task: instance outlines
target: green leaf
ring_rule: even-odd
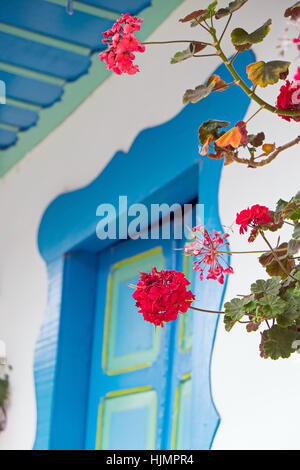
[[[277,83],[280,79],[284,79],[287,75],[289,70],[290,62],[284,61],[277,60],[268,62],[261,61],[254,63],[248,65],[246,69],[247,71],[248,77],[254,85],[258,85],[261,87],[265,87]]]
[[[296,283],[294,290],[294,295],[296,298],[300,297],[300,283],[298,283],[300,282]],[[300,306],[299,307],[300,309]]]
[[[171,59],[170,63],[173,64],[175,64],[185,60],[192,57],[195,53],[196,49],[195,43],[191,43],[188,48],[182,51],[177,52]]]
[[[210,14],[213,15],[215,14],[215,10],[218,4],[218,0],[216,0],[212,2],[207,8],[208,9]]]
[[[224,318],[225,329],[228,333],[230,331],[236,322],[237,321],[234,321],[229,317],[225,315]]]
[[[256,311],[257,305],[257,301],[253,300],[253,296],[249,297],[251,298],[250,302],[246,304],[245,305],[244,310],[248,313],[254,313]]]
[[[219,9],[216,13],[215,16],[216,19],[219,19],[224,17],[228,15],[233,13],[243,6],[247,1],[248,0],[236,0],[229,3],[228,7]]]
[[[285,258],[284,260],[281,260],[281,266],[279,263],[276,259],[270,264],[266,267],[266,271],[271,277],[275,276],[279,276],[283,280],[287,279],[288,275],[287,273],[291,273],[295,266],[295,262],[293,259],[289,258]],[[283,268],[281,267],[282,264]]]
[[[230,302],[225,303],[224,307],[225,309],[225,316],[230,318],[231,320],[236,321],[240,320],[245,314],[245,305],[249,304],[249,297],[245,298],[235,298],[230,301]]]
[[[277,205],[274,214],[274,221],[275,223],[279,223],[283,219],[282,214],[283,209],[285,208],[288,203],[289,202],[282,200],[284,199],[280,199],[277,203]]]
[[[257,280],[256,283],[252,284],[251,287],[251,292],[254,294],[258,294],[275,295],[275,296],[279,294],[280,286],[281,288],[280,281],[280,277],[273,277],[273,278],[266,280]]]
[[[214,140],[218,138],[219,136],[219,129],[221,129],[229,126],[230,124],[229,122],[225,121],[214,120],[210,119],[202,124],[199,129],[199,139],[201,144],[203,145],[206,143],[208,136],[212,136]]]
[[[0,406],[8,399],[9,393],[9,378],[7,374],[4,376],[5,377],[0,379]]]
[[[288,244],[288,254],[291,255],[295,255],[293,254],[299,253],[298,252],[300,248],[300,240],[291,239]]]
[[[293,277],[299,280],[300,280],[300,264],[299,264],[297,265],[296,265],[294,269],[293,269],[291,273]],[[282,285],[285,288],[289,286],[290,284],[296,282],[290,277],[288,277]]]
[[[295,196],[294,198],[296,202],[296,203],[300,205],[300,190]]]
[[[294,329],[286,328],[282,328],[278,325],[274,325],[269,331],[267,329],[266,338],[263,344],[263,350],[266,357],[270,357],[271,359],[276,360],[281,357],[284,358],[288,358],[295,350],[292,345],[296,338],[296,332]]]
[[[277,207],[276,209],[276,213],[280,214],[280,216],[283,220],[287,218],[294,221],[294,222],[299,220],[300,218],[300,207],[299,194],[298,194],[294,197],[288,202],[282,200],[278,201]]]
[[[262,42],[269,32],[272,21],[270,18],[265,24],[253,32],[249,34],[245,30],[241,28],[237,28],[232,31],[231,35],[231,39],[233,44],[238,51],[242,51],[246,49],[250,49],[252,45]]]
[[[213,2],[212,2],[203,13],[196,17],[192,20],[190,25],[191,27],[195,27],[199,25],[199,23],[205,20],[207,20],[214,16],[215,14],[215,9],[218,3],[218,1],[217,0]]]
[[[276,295],[264,295],[259,301],[259,302],[263,307],[262,309],[264,314],[268,316],[274,317],[283,313],[284,311],[286,302]]]
[[[285,328],[289,326],[292,326],[295,320],[299,319],[300,315],[300,299],[298,290],[299,282],[295,288],[289,288],[285,294],[285,307],[283,313],[277,317],[277,321],[278,325]]]
[[[292,236],[293,236],[294,239],[299,240],[300,238],[300,223],[298,223],[295,227],[294,231]]]
[[[216,91],[223,91],[230,86],[217,75],[212,75],[209,79],[204,85],[200,85],[193,90],[189,88],[185,93],[183,97],[183,104],[187,104],[189,102],[196,103],[202,99],[208,96],[211,92]]]

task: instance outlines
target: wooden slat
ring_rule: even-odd
[[[151,0],[125,0],[127,1],[121,0],[81,0],[81,2],[92,5],[98,7],[121,13],[125,13],[128,12],[135,15],[137,14],[145,8],[151,5]],[[165,0],[163,1],[169,1]]]
[[[103,45],[100,39],[101,33],[110,28],[113,22],[108,19],[96,17],[83,12],[77,11],[71,16],[67,14],[64,7],[50,3],[44,0],[1,0],[0,17],[0,22],[37,33],[45,34],[58,39],[87,47],[93,50],[103,49]]]
[[[16,132],[0,128],[0,149],[4,149],[16,143],[17,139],[17,135]]]
[[[90,57],[59,49],[12,35],[0,32],[0,61],[34,70],[70,81],[75,80],[87,72],[90,65]]]
[[[63,93],[63,89],[61,86],[48,83],[1,70],[0,71],[0,80],[4,81],[6,86],[6,97],[44,107],[50,106],[60,99]]]
[[[18,128],[21,130],[26,130],[36,124],[39,118],[39,116],[37,112],[30,110],[6,104],[4,105],[0,105],[0,123],[7,124]]]

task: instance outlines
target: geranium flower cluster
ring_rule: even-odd
[[[140,24],[144,19],[131,16],[128,12],[119,18],[110,30],[105,31],[103,34],[104,38],[102,42],[108,45],[108,50],[99,54],[100,60],[106,62],[106,69],[112,70],[119,75],[125,73],[132,75],[139,72],[139,66],[132,63],[135,58],[134,52],[145,52],[145,47],[137,38],[134,32],[140,30]]]
[[[194,236],[195,240],[187,245],[184,249],[185,255],[193,256],[197,259],[193,262],[194,265],[193,270],[200,272],[200,280],[204,280],[204,276],[208,279],[212,279],[217,280],[220,284],[224,284],[224,274],[232,274],[234,271],[228,264],[224,258],[225,249],[229,244],[227,241],[229,234],[226,233],[221,236],[221,232],[215,231],[214,229],[211,235],[201,224],[193,228]]]
[[[280,109],[293,110],[300,109],[300,69],[298,68],[294,78],[295,81],[291,81],[287,80],[285,84],[280,88],[280,92],[277,98],[276,107]],[[290,122],[292,120],[296,121],[300,121],[300,117],[289,116],[279,115],[279,116],[286,120]]]
[[[262,224],[267,224],[273,220],[271,216],[269,215],[269,211],[268,207],[257,204],[251,207],[244,210],[237,214],[236,218],[236,222],[240,227],[239,231],[241,235],[248,231],[248,227],[252,228],[250,235],[248,239],[249,242],[253,242],[256,237],[258,230]]]
[[[187,311],[195,297],[187,287],[190,283],[185,277],[183,273],[173,270],[165,270],[159,271],[154,267],[151,273],[142,273],[132,297],[136,300],[136,305],[139,309],[139,313],[142,313],[144,320],[154,324],[156,326],[164,326],[165,322],[173,321],[177,319],[179,313],[184,313]]]

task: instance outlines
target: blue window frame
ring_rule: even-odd
[[[243,118],[250,100],[236,87],[231,87],[216,98],[214,93],[203,102],[187,106],[172,120],[157,127],[143,131],[136,139],[127,155],[119,151],[99,176],[86,188],[59,196],[44,213],[39,232],[39,249],[47,264],[49,280],[49,302],[37,343],[35,358],[35,377],[37,401],[37,420],[36,449],[82,449],[90,446],[86,444],[87,412],[90,391],[91,363],[90,359],[93,349],[96,292],[97,288],[98,264],[101,254],[110,249],[113,240],[99,240],[96,235],[96,207],[102,203],[109,203],[117,207],[119,195],[127,195],[129,204],[142,203],[149,207],[151,203],[184,204],[195,198],[205,206],[205,223],[207,228],[222,230],[218,213],[218,191],[222,162],[206,158],[199,161],[197,135],[197,129],[202,122],[213,117],[234,122]],[[185,376],[177,388],[177,412],[181,418],[179,430],[185,426],[184,420],[189,408],[198,411],[191,414],[191,448],[210,449],[220,419],[213,402],[210,383],[210,364],[217,322],[217,316],[201,314],[194,316],[191,359],[192,367],[192,382]],[[197,298],[201,298],[201,305],[209,309],[218,309],[222,303],[224,287],[208,281],[196,282]],[[247,51],[236,59],[237,68],[243,71],[248,63],[254,60],[253,54]],[[151,409],[154,405],[153,392],[142,397]],[[231,79],[222,65],[215,72],[226,80]],[[115,366],[113,356],[109,358],[111,368]],[[126,400],[120,400],[120,409],[126,405]],[[108,402],[106,413],[111,413],[111,406]],[[187,445],[177,432],[182,446]],[[189,403],[182,398],[190,396]]]

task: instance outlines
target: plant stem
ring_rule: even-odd
[[[265,236],[262,230],[258,231],[270,249],[279,265],[284,273],[289,277],[298,282],[300,281],[298,280],[286,270],[285,266],[283,265],[281,261],[278,257],[276,251],[274,250]]]
[[[286,221],[283,222],[291,226],[295,227],[294,224]]]
[[[264,110],[264,106],[262,106],[251,116],[250,117],[245,123],[246,124],[248,124],[263,108]]]
[[[240,51],[237,51],[231,59],[230,62],[232,65],[234,61],[238,55],[239,55]]]
[[[215,29],[210,28],[210,32],[214,41],[214,45],[218,52],[218,54],[230,72],[237,82],[237,83],[249,97],[267,110],[271,112],[276,114],[280,114],[286,116],[300,116],[300,110],[289,110],[279,109],[271,105],[256,95],[254,91],[249,88],[236,71],[231,62],[225,55],[220,46],[220,42],[217,38]]]
[[[206,313],[219,314],[225,314],[225,312],[221,311],[215,311],[204,309],[202,309],[190,306],[189,308],[193,310],[202,312]]]
[[[220,44],[223,38],[228,27],[232,17],[232,14],[230,14],[230,15],[224,29],[218,42]]]
[[[252,254],[250,253],[257,254],[262,254],[267,253],[267,250],[263,251],[257,250],[259,251],[245,251],[241,252],[227,251],[218,251],[218,253],[227,254],[231,255],[232,254]],[[275,249],[272,251],[278,252],[282,252],[282,249]]]
[[[208,28],[203,25],[197,18],[195,18],[196,22],[205,30],[210,34],[211,34],[211,32],[209,26],[208,27]]]
[[[259,158],[261,158],[265,156],[265,154],[262,154],[252,159],[241,158],[234,154],[231,155],[233,160],[236,162],[243,164],[247,164],[249,166],[253,168],[264,166],[268,164],[276,158],[280,153],[289,148],[300,143],[300,136],[298,136],[298,137],[284,145],[279,147],[271,154],[264,160],[257,162],[253,160],[255,160]]]
[[[182,43],[186,43],[201,44],[209,46],[214,46],[210,43],[202,41],[190,40],[172,40],[170,41],[162,41],[144,42],[141,44],[146,45],[150,45],[165,44]]]
[[[200,55],[194,54],[193,57],[208,57],[217,56],[217,54],[204,54]],[[218,91],[220,91],[219,89]]]
[[[281,152],[291,147],[300,143],[300,136],[299,136],[295,138],[295,139],[288,143],[284,145],[277,148],[269,157],[264,160],[259,162],[255,162],[255,167],[258,167],[263,166],[269,163],[275,159]]]

